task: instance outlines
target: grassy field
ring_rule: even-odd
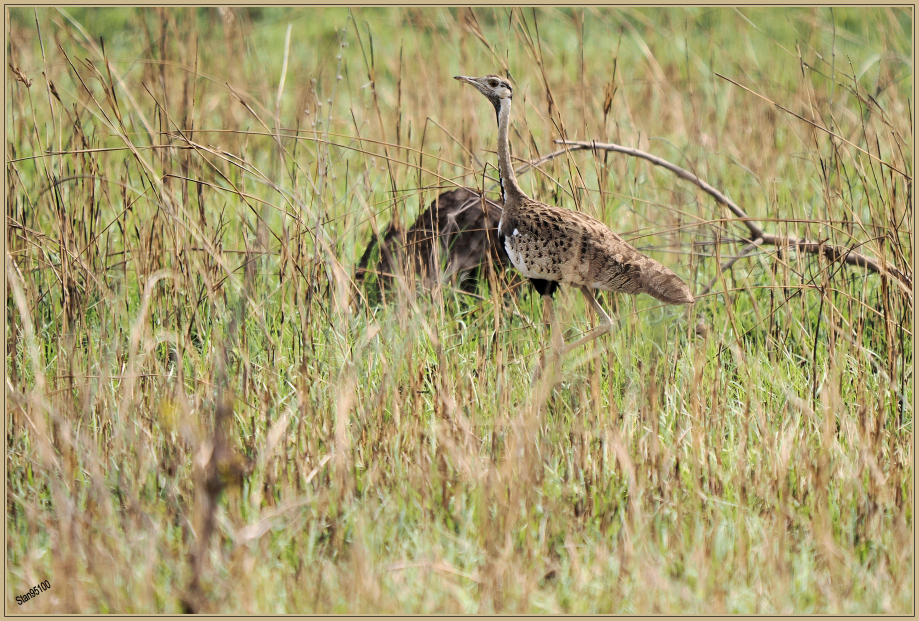
[[[495,192],[495,116],[488,102],[452,75],[508,74],[516,84],[510,146],[521,162],[555,151],[559,138],[613,142],[653,153],[693,172],[737,202],[765,231],[839,245],[912,275],[913,17],[909,9],[750,8],[568,9],[7,9],[6,394],[7,612],[418,613],[902,613],[913,611],[913,298],[907,279],[765,244],[726,268],[749,234],[736,217],[695,186],[634,157],[583,151],[557,157],[519,179],[531,197],[592,214],[685,279],[700,298],[691,308],[663,306],[648,297],[602,296],[616,323],[615,331],[567,357],[559,373],[530,381],[549,342],[540,300],[530,286],[512,287],[513,270],[427,289],[401,272],[388,289],[371,277],[357,284],[354,271],[371,239],[393,222],[406,227],[439,192],[464,184]],[[570,339],[597,322],[577,291],[561,290],[556,311]],[[45,579],[52,587],[21,605],[14,599]]]

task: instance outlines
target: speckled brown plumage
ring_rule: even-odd
[[[634,294],[646,293],[665,303],[686,304],[695,302],[690,289],[673,271],[641,253],[622,239],[602,222],[583,213],[544,204],[528,197],[519,187],[510,158],[508,140],[508,129],[513,90],[508,81],[496,75],[489,75],[479,78],[456,76],[457,80],[471,84],[491,102],[496,110],[498,125],[498,166],[505,208],[498,228],[499,236],[513,265],[531,281],[546,301],[546,310],[554,322],[551,296],[558,284],[577,285],[601,318],[602,323],[597,334],[585,336],[563,349],[567,351],[610,330],[613,322],[593,297],[593,289]]]
[[[544,204],[525,197],[512,201],[509,196],[499,228],[508,255],[515,267],[529,278],[591,288],[606,291],[633,294],[646,293],[665,303],[682,304],[693,302],[693,298],[686,284],[671,270],[641,253],[622,239],[603,223],[586,214]]]

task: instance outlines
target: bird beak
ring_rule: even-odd
[[[459,81],[468,83],[472,84],[473,82],[472,78],[465,76],[454,76],[454,79]]]

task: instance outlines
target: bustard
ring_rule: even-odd
[[[690,289],[673,271],[639,252],[600,221],[583,213],[544,204],[528,197],[518,185],[509,154],[508,131],[513,89],[508,81],[495,75],[480,77],[455,76],[455,79],[472,85],[491,102],[497,112],[498,134],[497,150],[499,177],[504,203],[503,213],[498,226],[498,241],[503,244],[512,263],[531,282],[542,297],[552,330],[553,342],[558,355],[562,355],[609,332],[613,326],[612,321],[593,295],[592,289],[633,294],[646,293],[667,304],[687,304],[695,302]],[[601,319],[600,326],[565,346],[556,322],[552,296],[560,283],[577,286]]]

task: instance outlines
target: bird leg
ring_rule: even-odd
[[[540,356],[540,360],[533,372],[530,381],[535,382],[542,377],[544,369],[550,369],[549,373],[549,377],[554,377],[559,365],[564,348],[564,341],[554,310],[554,303],[551,295],[543,295],[544,309],[543,315],[550,327],[551,349],[551,353],[547,356],[544,351]]]
[[[554,302],[551,295],[543,295],[544,307],[544,314],[548,319],[551,331],[551,339],[553,349],[556,355],[560,355],[564,348],[564,341],[554,310]]]
[[[613,327],[612,320],[602,307],[598,303],[590,288],[585,285],[580,287],[582,293],[593,308],[597,313],[601,322],[598,327],[588,332],[578,339],[564,347],[561,352],[563,355],[574,349],[591,341],[611,331]]]

